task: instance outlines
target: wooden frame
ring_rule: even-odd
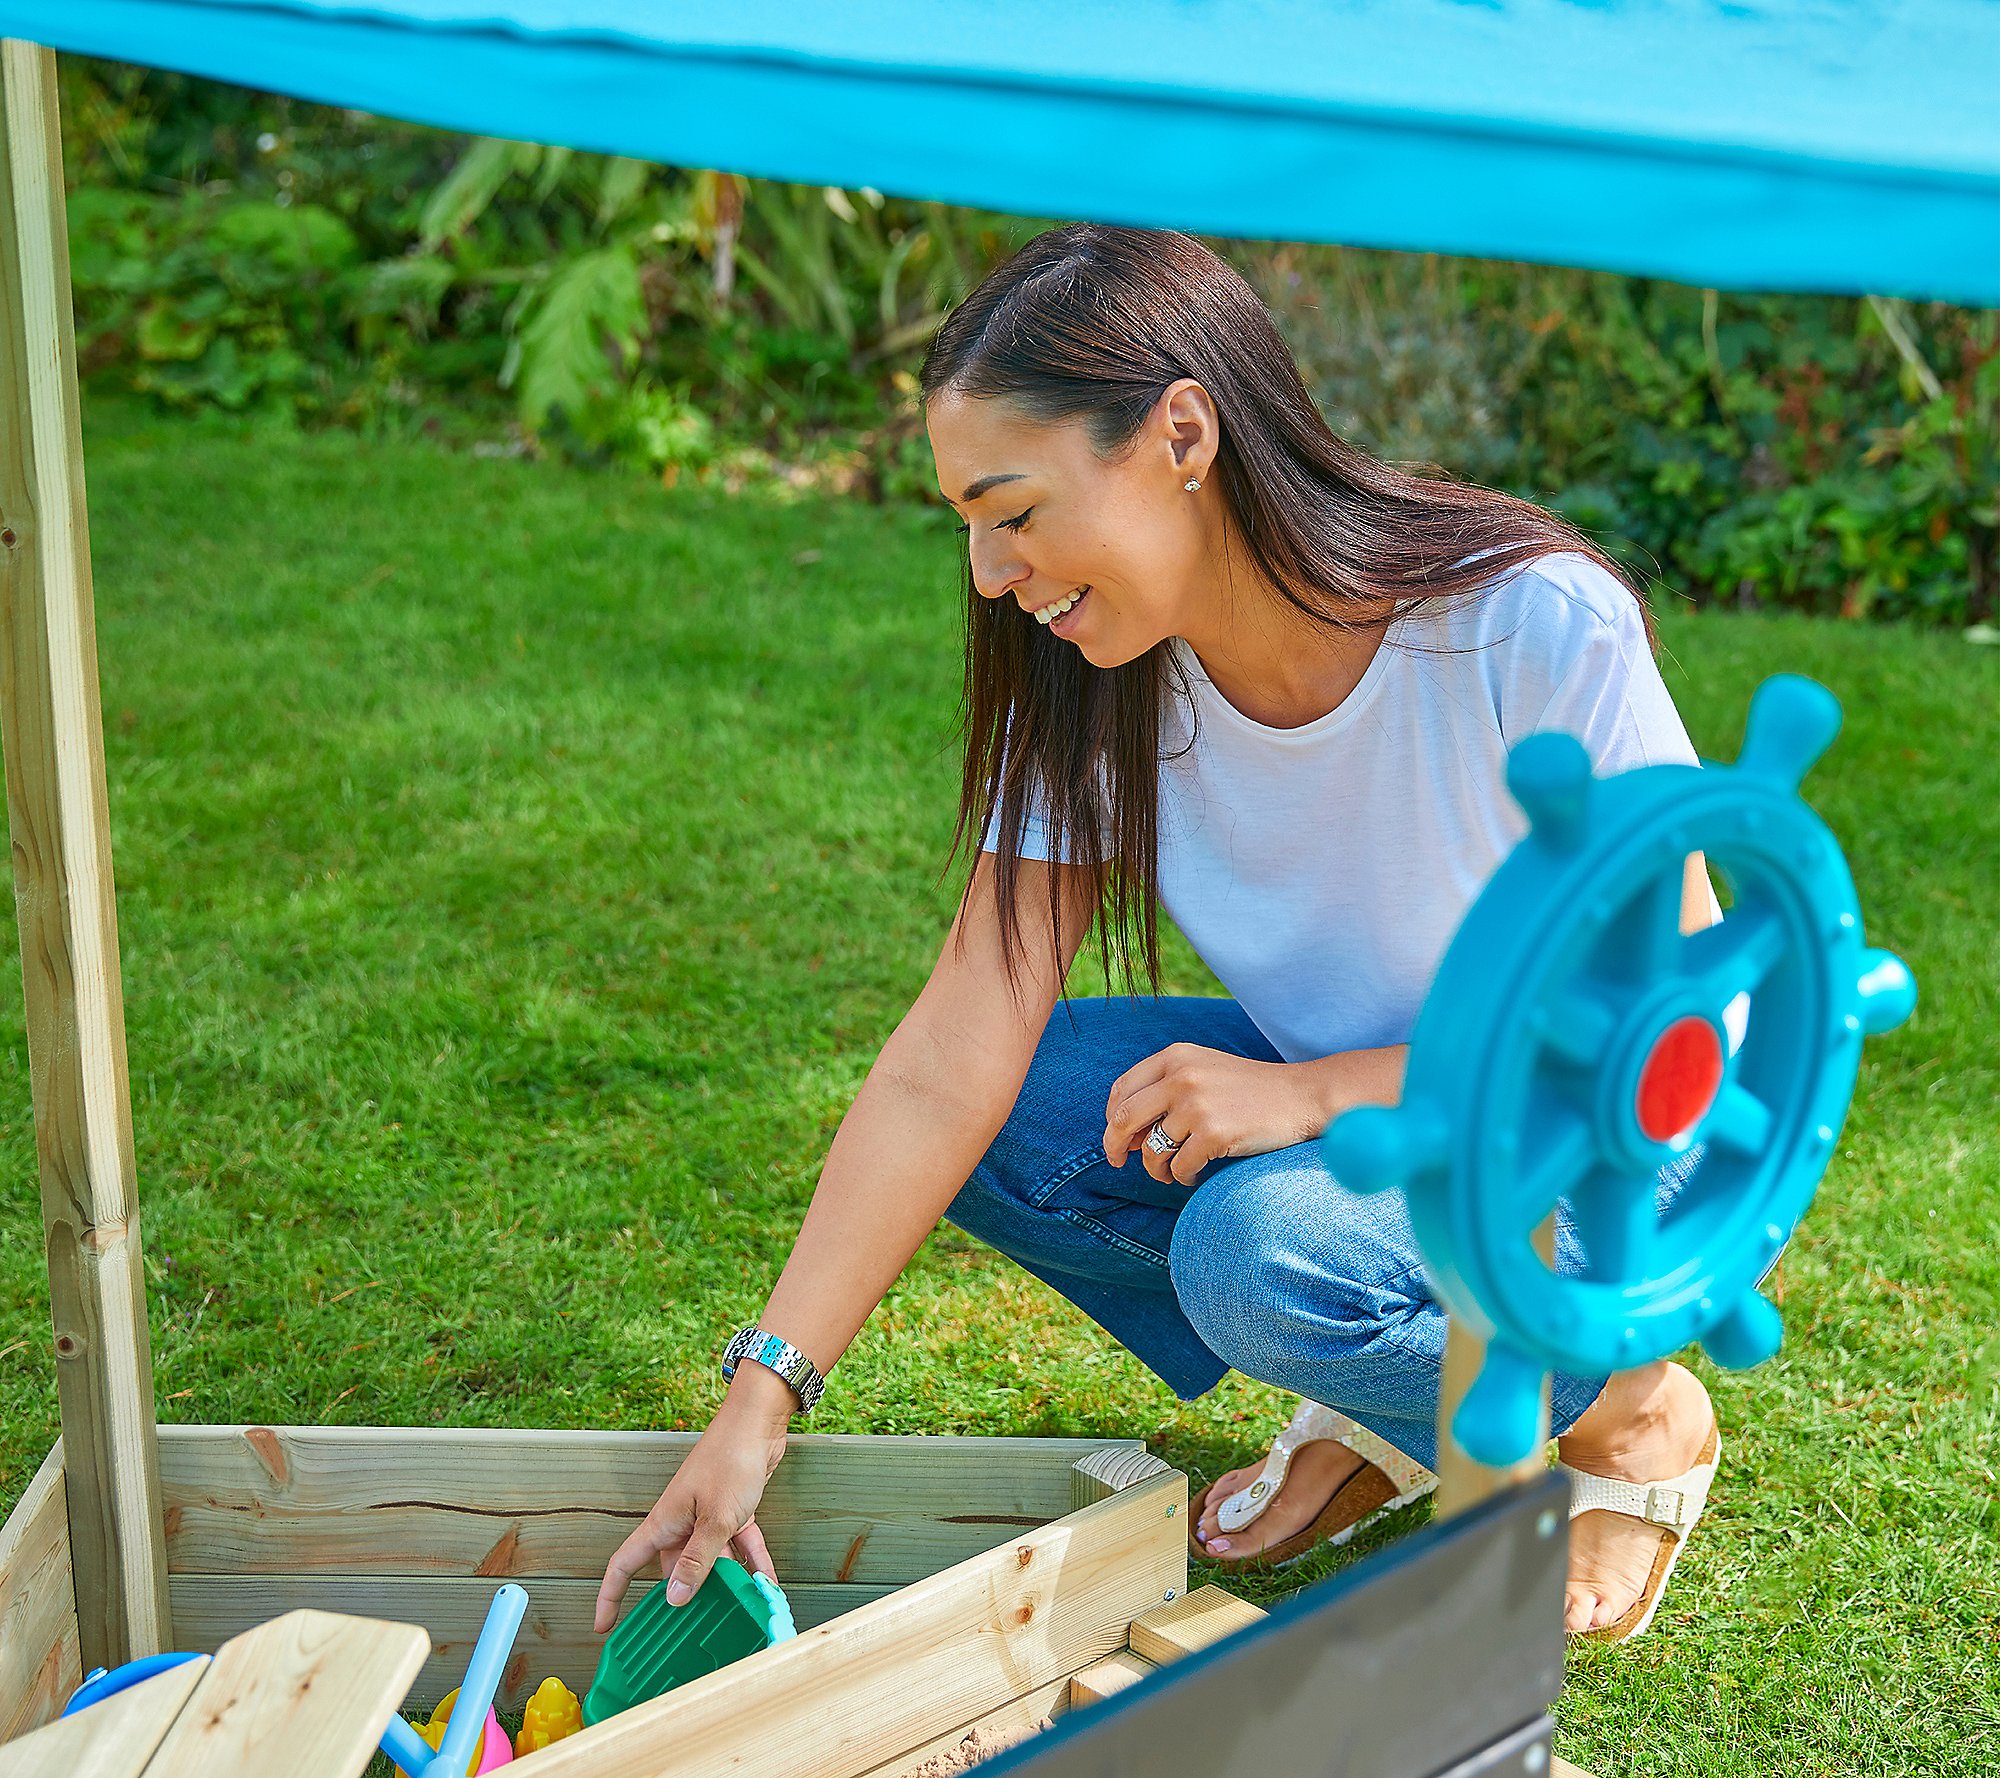
[[[858,1778],[912,1764],[978,1725],[1026,1727],[1069,1706],[1072,1678],[1133,1646],[1135,1619],[1185,1602],[1187,1480],[1133,1441],[799,1435],[773,1478],[759,1515],[801,1627],[800,1638],[618,1716],[527,1761],[538,1772],[627,1778],[716,1769],[726,1760],[813,1778]],[[182,1647],[209,1654],[237,1686],[263,1631],[302,1612],[324,1623],[275,1638],[280,1659],[320,1646],[336,1625],[387,1619],[420,1639],[406,1665],[396,1655],[396,1702],[427,1706],[457,1683],[498,1580],[528,1586],[531,1605],[497,1702],[513,1709],[548,1675],[587,1690],[600,1646],[589,1625],[598,1582],[609,1556],[695,1443],[694,1434],[167,1426],[159,1428],[170,1590]],[[79,1680],[59,1446],[0,1535],[0,1742],[48,1722]],[[0,1745],[0,1774],[56,1778],[74,1752],[63,1734]],[[239,1723],[241,1745],[266,1745],[261,1732]]]

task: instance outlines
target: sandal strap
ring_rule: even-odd
[[[1422,1491],[1435,1483],[1435,1476],[1380,1436],[1329,1406],[1302,1398],[1286,1428],[1278,1435],[1256,1479],[1221,1502],[1216,1512],[1219,1529],[1232,1533],[1255,1521],[1281,1490],[1295,1452],[1306,1443],[1324,1440],[1341,1443],[1387,1474],[1399,1497]]]
[[[1680,1476],[1656,1482],[1635,1482],[1585,1473],[1558,1462],[1570,1478],[1572,1494],[1569,1518],[1591,1510],[1611,1510],[1669,1530],[1683,1538],[1699,1519],[1718,1465],[1714,1461],[1697,1465]]]

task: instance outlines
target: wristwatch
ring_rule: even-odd
[[[738,1363],[746,1359],[762,1364],[777,1372],[799,1397],[798,1414],[809,1413],[820,1397],[824,1387],[824,1379],[806,1355],[781,1337],[754,1326],[742,1328],[730,1341],[723,1355],[721,1368],[725,1379],[733,1379]]]

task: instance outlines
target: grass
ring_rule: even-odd
[[[90,464],[107,752],[157,1396],[163,1419],[699,1428],[719,1398],[713,1353],[776,1277],[840,1116],[937,955],[962,879],[937,880],[951,821],[958,634],[949,521],[834,502],[751,500],[336,436],[282,441],[92,412]],[[1748,1375],[1712,1371],[1731,1462],[1651,1637],[1571,1654],[1559,1748],[1597,1774],[1984,1774],[1999,1764],[2000,1157],[1995,858],[2000,858],[2000,655],[1936,635],[1743,617],[1668,615],[1669,681],[1704,754],[1733,755],[1751,686],[1774,669],[1810,671],[1843,696],[1848,727],[1806,788],[1850,851],[1872,937],[1910,960],[1923,992],[1912,1024],[1871,1044],[1838,1161],[1783,1265],[1786,1350]],[[1186,1405],[1061,1300],[997,1255],[948,1228],[932,1238],[842,1361],[817,1430],[1140,1435],[1201,1481],[1251,1457],[1282,1421],[1284,1398],[1241,1377]],[[0,1161],[15,1184],[0,1209],[0,1506],[11,1505],[55,1435],[25,1042],[16,988],[0,991]],[[1167,992],[1220,991],[1178,936],[1169,935]],[[1268,1602],[1330,1562],[1235,1589]],[[1087,951],[1071,990],[1102,991]]]

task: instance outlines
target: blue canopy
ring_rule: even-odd
[[[1739,288],[1867,291],[2000,305],[2000,5],[1994,0],[1111,0],[143,0],[0,0],[3,34],[475,132],[1047,216],[1560,262]]]

